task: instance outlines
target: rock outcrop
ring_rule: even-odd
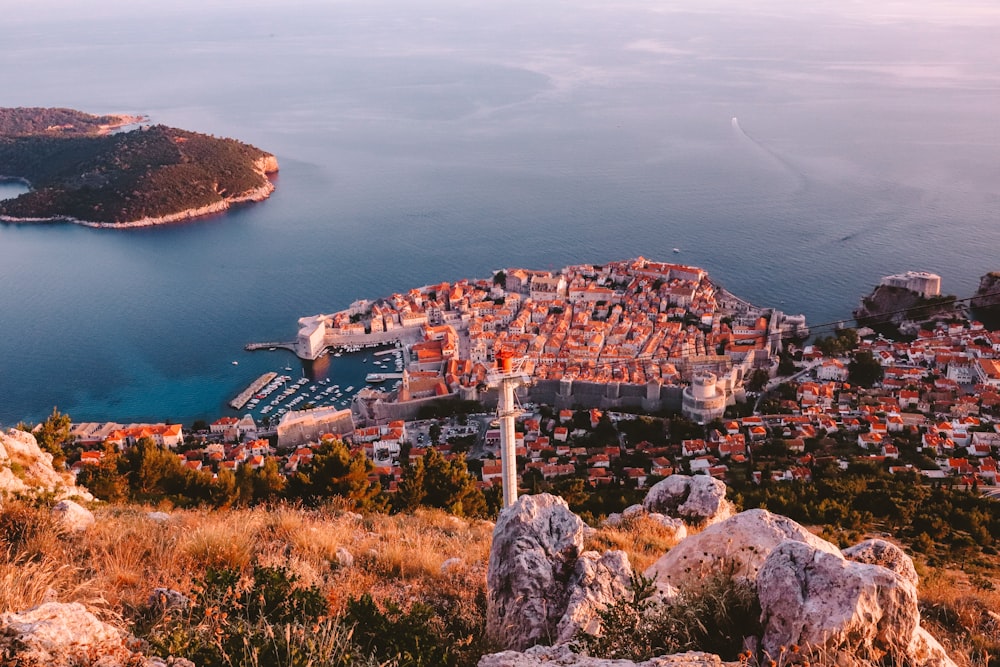
[[[509,651],[485,656],[480,659],[477,667],[658,667],[712,667],[735,666],[741,664],[723,662],[717,655],[700,652],[690,652],[658,657],[638,663],[628,660],[604,659],[576,654],[567,645],[553,646],[536,646],[524,652]]]
[[[1000,272],[991,272],[984,275],[980,278],[980,283],[974,295],[970,301],[970,307],[974,309],[979,313],[990,317],[994,317],[1000,314]]]
[[[78,603],[49,602],[26,611],[17,613],[8,612],[0,615],[0,656],[17,657],[18,664],[57,667],[194,667],[190,661],[174,658],[147,658],[133,650],[134,640],[125,633],[99,619]]]
[[[785,646],[800,645],[825,654],[841,656],[851,664],[867,664],[887,659],[893,664],[948,664],[931,656],[934,650],[928,646],[926,633],[918,633],[920,619],[915,584],[896,572],[879,565],[855,562],[803,542],[789,540],[784,542],[771,552],[758,573],[756,581],[762,611],[761,620],[764,631],[760,647],[769,655],[777,657]]]
[[[69,500],[62,500],[55,505],[51,510],[57,524],[63,531],[70,532],[84,532],[94,525],[95,521],[94,515],[87,509],[73,501]]]
[[[662,593],[670,594],[673,588],[701,578],[713,572],[725,571],[734,575],[753,579],[772,550],[786,540],[795,540],[809,544],[819,550],[840,556],[840,549],[811,533],[791,519],[760,509],[753,509],[738,514],[682,541],[647,569],[644,576],[654,578]]]
[[[710,525],[729,518],[733,513],[733,507],[725,498],[727,486],[719,480],[705,475],[690,476],[675,474],[667,477],[650,488],[644,500],[643,505],[649,513],[659,513],[672,517],[679,518],[693,525]]]
[[[566,587],[567,601],[565,611],[557,626],[557,643],[571,642],[579,630],[592,634],[600,632],[600,620],[598,615],[608,604],[627,595],[630,589],[632,570],[627,554],[622,551],[614,550],[602,554],[592,551],[583,552],[575,563],[573,573]]]
[[[851,561],[868,564],[878,565],[896,573],[915,586],[918,584],[918,577],[912,559],[899,547],[882,539],[869,539],[842,551],[843,556]]]
[[[58,499],[74,497],[87,501],[94,499],[84,488],[75,486],[73,478],[69,473],[56,471],[52,464],[52,455],[40,448],[34,436],[30,433],[16,429],[10,429],[6,431],[0,431],[0,496],[18,494],[27,495],[54,494]]]
[[[506,648],[521,650],[537,644],[549,644],[571,638],[577,627],[591,627],[596,610],[627,591],[632,569],[624,552],[610,552],[602,556],[593,552],[583,553],[585,526],[582,520],[571,512],[563,499],[547,494],[520,497],[516,503],[502,511],[495,526],[487,578],[488,597],[487,628],[495,642]]]
[[[744,638],[761,664],[773,659],[789,665],[788,649],[798,644],[801,658],[818,657],[843,667],[858,667],[883,661],[915,667],[955,667],[940,644],[921,627],[916,594],[917,576],[911,560],[902,550],[885,540],[869,540],[843,551],[790,519],[756,508],[716,523],[685,539],[646,570],[665,597],[675,595],[678,589],[697,590],[703,577],[720,574],[751,585],[760,603],[762,635]],[[502,512],[496,526],[489,565],[487,626],[499,645],[510,650],[481,658],[478,667],[655,667],[659,666],[720,667],[725,664],[719,656],[699,652],[656,657],[644,662],[601,659],[575,654],[571,642],[578,630],[599,634],[599,611],[630,593],[631,568],[623,552],[582,552],[584,526],[560,498],[544,495],[523,497]],[[688,484],[679,480],[659,488],[642,510],[632,506],[616,520],[622,524],[646,516],[649,508],[677,511],[693,494],[674,491]]]

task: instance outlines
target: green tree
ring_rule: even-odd
[[[413,512],[422,504],[427,494],[425,489],[426,479],[424,461],[421,456],[412,464],[405,465],[398,486],[397,491],[394,495],[392,501],[393,510],[397,512]]]
[[[884,374],[884,370],[881,365],[874,357],[871,351],[863,350],[856,353],[851,361],[848,365],[848,380],[853,384],[868,388],[877,382],[881,380]]]
[[[67,451],[72,443],[70,432],[71,420],[68,415],[60,413],[57,408],[53,407],[52,413],[46,420],[36,427],[23,423],[18,423],[17,429],[33,433],[40,448],[53,455],[53,465],[58,468],[63,466],[65,462]]]
[[[109,443],[105,443],[101,460],[96,464],[83,466],[77,476],[77,483],[87,489],[97,498],[112,503],[121,502],[128,497],[129,490],[128,479],[122,474],[120,467],[122,462],[117,448]]]
[[[795,374],[797,369],[791,356],[787,354],[782,354],[779,360],[777,371],[778,375],[787,376]]]
[[[770,378],[768,372],[763,369],[756,369],[751,372],[745,383],[746,389],[750,391],[759,392],[765,387]]]
[[[315,503],[323,499],[338,496],[350,500],[358,509],[367,510],[381,509],[384,505],[381,487],[378,482],[369,479],[374,466],[361,451],[353,455],[340,439],[325,439],[317,450],[311,463],[296,478],[295,486],[306,502]]]
[[[483,517],[487,515],[486,500],[477,485],[477,480],[468,472],[464,456],[459,455],[450,461],[446,460],[437,450],[429,449],[423,458],[425,473],[424,489],[425,493],[424,504],[444,509],[459,516]]]
[[[133,499],[144,501],[152,500],[181,490],[183,486],[183,468],[177,455],[159,445],[150,438],[141,438],[137,443],[126,450],[124,467]]]
[[[241,465],[235,475],[236,498],[239,505],[248,505],[271,501],[280,497],[285,489],[287,481],[278,468],[277,461],[269,457],[260,468],[255,469],[248,465]]]

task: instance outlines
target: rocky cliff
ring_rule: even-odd
[[[956,310],[955,296],[943,296],[928,298],[904,288],[885,285],[878,285],[870,295],[863,298],[861,304],[853,313],[858,324],[880,331],[888,331],[892,333],[914,334],[921,323],[946,319],[960,315]]]
[[[984,275],[980,278],[980,283],[975,294],[970,301],[971,308],[975,309],[980,317],[984,317],[996,319],[1000,316],[1000,272],[991,272]]]

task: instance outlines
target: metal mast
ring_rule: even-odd
[[[515,443],[515,417],[521,412],[516,408],[514,392],[516,387],[527,384],[529,380],[528,376],[521,371],[523,360],[515,358],[515,353],[508,349],[502,349],[496,355],[497,367],[487,375],[487,386],[499,388],[499,398],[497,414],[500,423],[503,506],[508,507],[517,500],[517,477]]]

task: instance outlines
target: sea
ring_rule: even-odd
[[[911,2],[672,0],[519,0],[491,3],[456,0],[94,0],[35,0],[5,7],[0,29],[0,106],[68,107],[94,113],[145,114],[153,122],[243,140],[277,155],[281,168],[270,200],[188,223],[120,231],[61,224],[0,225],[0,424],[42,420],[56,407],[78,421],[168,421],[185,423],[235,414],[225,403],[263,372],[294,368],[290,375],[360,386],[372,363],[363,353],[331,359],[321,370],[305,368],[284,350],[244,352],[246,342],[293,340],[297,319],[421,285],[483,276],[506,266],[545,269],[643,256],[701,266],[729,290],[758,304],[805,315],[813,326],[842,321],[884,275],[913,269],[940,273],[944,292],[969,297],[982,274],[1000,267],[1000,7],[993,1]],[[25,186],[5,181],[0,197],[17,196]]]

